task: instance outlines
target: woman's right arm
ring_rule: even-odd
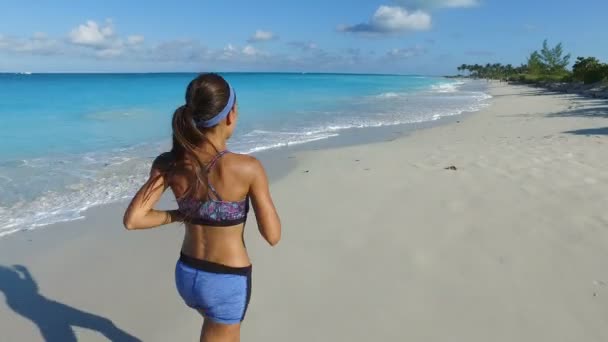
[[[281,237],[281,222],[271,197],[267,176],[263,166],[257,159],[253,159],[252,168],[253,177],[250,186],[249,195],[250,195],[257,222],[260,233],[271,246],[275,246],[279,241]]]
[[[160,199],[163,193],[169,185],[165,177],[166,173],[168,169],[167,154],[163,154],[156,158],[152,166],[149,179],[140,189],[133,198],[125,212],[123,219],[123,223],[126,229],[130,230],[147,229],[176,222],[182,221],[183,217],[178,210],[156,210],[154,207]]]

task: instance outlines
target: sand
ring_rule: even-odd
[[[283,239],[277,248],[267,247],[252,223],[247,227],[246,240],[255,266],[252,302],[243,329],[243,341],[608,341],[608,112],[608,103],[569,95],[548,94],[536,89],[493,83],[491,87],[492,106],[447,125],[421,130],[407,136],[379,143],[295,153],[289,161],[296,163],[290,173],[272,182],[272,191],[283,221]],[[189,341],[198,339],[200,320],[197,314],[186,309],[175,292],[172,275],[183,229],[176,225],[146,232],[125,232],[121,227],[122,203],[88,211],[86,219],[0,239],[0,289],[14,308],[0,301],[0,341],[43,341],[35,322],[68,342],[72,330],[82,341],[104,341],[103,332],[116,340]],[[16,278],[11,264],[25,265],[33,279]]]

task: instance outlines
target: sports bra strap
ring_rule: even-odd
[[[221,197],[213,186],[209,180],[209,174],[211,170],[220,158],[229,152],[228,150],[224,150],[220,152],[209,162],[209,163],[206,169],[207,175],[207,180],[208,190],[215,196],[217,200],[222,201]]]
[[[224,150],[215,155],[207,166],[206,170],[208,174],[210,171],[216,163],[221,157],[229,152],[228,150]]]
[[[208,189],[214,196],[216,201],[222,201],[222,199],[221,197],[211,183],[208,183]],[[210,199],[212,198],[208,195],[208,196]]]

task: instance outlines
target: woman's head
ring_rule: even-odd
[[[185,109],[191,116],[196,127],[200,130],[204,131],[208,129],[228,128],[227,133],[232,133],[236,119],[237,112],[236,101],[236,95],[233,88],[220,75],[211,73],[201,74],[188,85],[185,98],[186,102]]]
[[[185,99],[186,103],[175,111],[172,124],[173,130],[173,151],[181,155],[187,152],[192,152],[206,142],[212,143],[207,135],[213,135],[215,139],[229,139],[234,130],[238,113],[235,92],[221,76],[213,73],[208,73],[200,75],[189,83],[186,92]]]
[[[197,156],[197,150],[207,144],[211,146],[218,152],[221,147],[217,145],[230,138],[234,130],[238,114],[235,91],[230,86],[220,75],[212,73],[200,75],[190,82],[187,88],[185,97],[186,103],[175,111],[172,122],[173,134],[173,144],[172,153],[178,163],[188,160],[195,170],[196,175],[204,166]],[[194,182],[196,188],[199,182]]]

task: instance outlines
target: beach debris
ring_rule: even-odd
[[[460,123],[460,121],[457,121],[455,122]]]
[[[304,173],[309,173],[310,171],[309,170],[305,170]]]
[[[455,171],[458,169],[453,165],[451,166],[443,168],[446,170],[450,170]]]
[[[358,159],[356,159],[355,162],[360,162],[360,160]]]
[[[372,169],[368,168],[363,169],[366,171],[370,171]]]

